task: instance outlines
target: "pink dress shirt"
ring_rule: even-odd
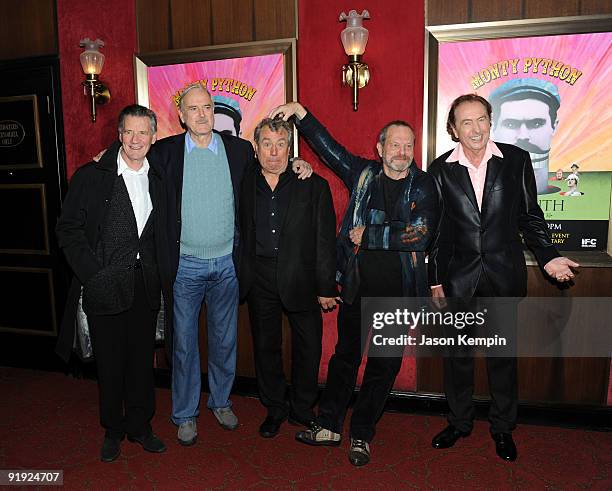
[[[484,155],[482,160],[477,167],[470,163],[464,152],[461,144],[459,143],[447,159],[446,162],[451,162],[458,161],[460,165],[462,165],[468,169],[469,176],[475,193],[479,210],[481,210],[484,187],[486,177],[487,165],[490,158],[494,155],[498,157],[503,157],[503,155],[495,143],[491,140],[489,140],[486,146]]]
[[[485,151],[483,158],[478,167],[471,164],[464,153],[462,145],[458,144],[445,162],[453,162],[458,161],[459,164],[465,166],[468,170],[469,176],[476,195],[477,203],[480,211],[482,206],[482,201],[488,161],[494,155],[503,158],[503,154],[492,140],[489,139]],[[442,285],[435,285],[430,287],[433,289]]]

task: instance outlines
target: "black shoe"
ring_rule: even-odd
[[[290,424],[294,426],[303,426],[309,429],[314,420],[314,418],[307,419],[299,417],[293,414],[290,414],[288,418],[289,425]]]
[[[278,433],[282,424],[285,420],[285,418],[275,418],[271,416],[267,416],[266,418],[259,428],[259,432],[262,437],[267,438],[271,438],[275,437]]]
[[[510,433],[499,433],[491,435],[495,442],[497,455],[502,459],[508,461],[515,461],[517,457],[517,451],[516,446]]]
[[[111,462],[115,460],[120,454],[120,439],[116,439],[108,436],[104,438],[103,446],[102,444],[100,457],[102,462]]]
[[[449,425],[432,439],[432,448],[442,449],[449,448],[453,446],[459,438],[464,438],[470,435],[471,432],[464,432],[459,430],[453,426]]]
[[[162,453],[166,451],[166,445],[152,432],[147,435],[135,437],[136,436],[128,436],[128,440],[131,442],[139,443],[145,451],[155,453]]]
[[[351,464],[355,466],[362,466],[367,464],[370,460],[370,450],[369,443],[364,440],[355,439],[351,438],[351,442],[348,456]]]

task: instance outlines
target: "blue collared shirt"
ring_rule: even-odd
[[[216,155],[218,154],[218,147],[219,141],[218,143],[219,136],[213,132],[211,140],[207,148],[211,151]],[[185,149],[188,154],[197,146],[191,137],[188,131],[185,134]]]

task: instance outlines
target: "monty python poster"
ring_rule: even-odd
[[[441,42],[439,46],[436,156],[455,146],[446,131],[446,121],[450,104],[455,97],[465,93],[476,93],[490,100],[493,109],[491,134],[494,141],[515,144],[530,153],[536,179],[539,202],[547,220],[553,240],[560,250],[605,250],[607,244],[612,170],[612,32],[459,42]]]
[[[283,54],[276,54],[148,67],[147,72],[149,100],[149,107],[158,115],[158,138],[181,133],[182,129],[175,104],[175,97],[179,91],[189,84],[199,81],[206,86],[212,97],[215,105],[215,129],[233,134],[252,141],[255,127],[260,120],[266,117],[271,109],[285,102],[285,76]]]

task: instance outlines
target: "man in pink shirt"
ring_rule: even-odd
[[[434,160],[428,170],[437,180],[444,202],[444,211],[436,244],[429,257],[429,278],[433,298],[450,297],[468,299],[499,297],[525,297],[527,288],[527,273],[522,244],[523,239],[547,274],[559,282],[570,281],[578,264],[561,256],[551,242],[543,213],[538,205],[535,179],[529,153],[513,145],[495,143],[489,139],[491,124],[491,106],[487,100],[474,94],[459,96],[452,104],[447,121],[447,130],[458,146]],[[517,387],[517,361],[515,357],[486,356],[492,402],[489,413],[490,429],[499,458],[510,461],[516,460],[517,452],[511,433],[516,425],[518,392]],[[434,448],[452,447],[458,439],[469,435],[473,427],[474,409],[472,398],[474,385],[473,356],[465,351],[459,355],[456,351],[444,357],[445,391],[450,411],[448,417],[449,425],[431,440]],[[490,318],[500,319],[494,312],[490,312]],[[489,328],[497,328],[494,321]]]

